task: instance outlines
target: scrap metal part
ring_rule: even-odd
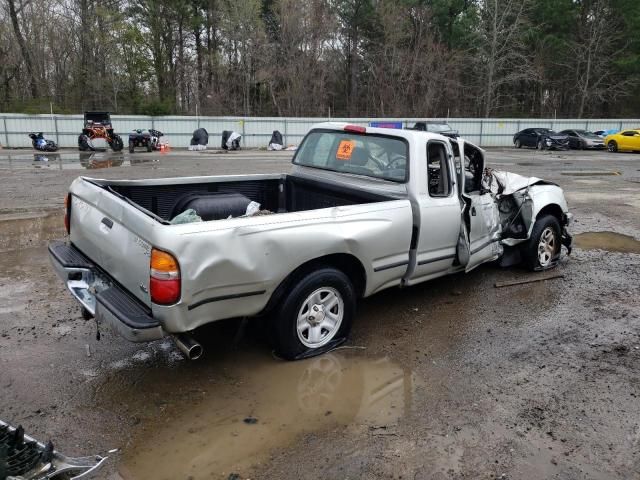
[[[108,458],[99,455],[74,458],[65,456],[56,451],[50,441],[45,445],[24,434],[24,429],[20,426],[15,428],[0,420],[0,480],[62,480],[89,479],[93,474],[104,462]]]

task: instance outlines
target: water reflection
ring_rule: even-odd
[[[410,408],[414,385],[413,374],[385,357],[374,359],[331,353],[317,358],[298,362],[271,362],[250,366],[246,377],[236,384],[219,386],[195,406],[186,406],[173,416],[148,421],[143,427],[145,431],[135,439],[126,452],[119,470],[124,479],[226,478],[230,471],[246,471],[255,462],[265,458],[273,448],[285,447],[302,434],[331,427],[351,425],[387,426],[395,424]]]
[[[60,154],[56,153],[37,153],[33,155],[33,160],[32,164],[34,168],[53,168],[62,169],[62,162]]]
[[[124,154],[121,152],[79,152],[79,159],[81,166],[87,169],[96,169],[116,167],[122,166],[124,162]]]
[[[6,169],[13,170],[36,169],[54,169],[58,170],[97,169],[131,166],[150,163],[155,163],[160,160],[147,155],[129,156],[121,152],[103,151],[68,153],[64,152],[52,153],[47,152],[29,153],[20,153],[4,154],[0,151],[0,170]]]

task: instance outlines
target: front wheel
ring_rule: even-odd
[[[81,151],[92,151],[94,150],[87,135],[81,134],[78,138],[78,149]]]
[[[119,135],[113,135],[111,142],[109,144],[113,151],[115,152],[119,152],[123,149],[124,145],[122,139]]]
[[[618,147],[617,143],[613,140],[610,140],[607,145],[608,151],[614,153],[618,151]]]
[[[326,352],[345,339],[350,331],[352,321],[355,314],[356,294],[350,279],[342,272],[334,268],[326,267],[310,272],[297,281],[287,296],[273,314],[273,337],[276,354],[288,360],[293,360],[317,355]]]
[[[558,219],[552,215],[545,215],[536,220],[529,240],[525,245],[524,257],[526,266],[530,269],[536,271],[549,269],[555,267],[561,251],[561,231]]]
[[[522,143],[521,143],[520,139],[516,139],[514,143],[515,147],[519,149],[522,147]]]
[[[537,149],[539,150],[543,150],[544,148],[544,144],[542,140],[539,140],[537,143]]]
[[[129,141],[128,149],[131,154],[135,152],[135,142],[133,141]]]

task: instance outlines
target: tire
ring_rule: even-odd
[[[522,146],[520,139],[516,139],[514,143],[515,147],[516,148],[520,149]]]
[[[356,307],[356,293],[351,281],[343,272],[331,267],[321,267],[294,282],[294,286],[273,313],[272,320],[272,338],[276,354],[285,359],[292,360],[318,355],[330,349],[333,343],[347,337],[350,330]],[[333,314],[330,319],[322,308],[328,305],[332,306],[329,311]]]
[[[133,154],[135,150],[135,142],[131,141],[129,141],[129,143],[128,147],[129,153]]]
[[[538,140],[536,147],[539,150],[544,150],[544,144],[542,140]]]
[[[151,152],[153,151],[153,147],[150,141],[148,142],[147,143],[146,148],[147,152]]]
[[[93,149],[90,144],[87,136],[83,134],[81,134],[78,138],[78,147],[80,151],[92,151]]]
[[[109,144],[111,148],[114,152],[118,152],[122,150],[123,150],[124,145],[122,139],[119,135],[113,135],[111,142],[109,142]]]
[[[561,229],[558,219],[552,215],[545,215],[536,220],[530,238],[526,244],[523,253],[525,265],[531,270],[537,271],[550,269],[555,267],[561,251]]]
[[[616,153],[618,150],[618,146],[616,141],[612,140],[610,141],[609,141],[607,145],[608,151],[612,153]]]

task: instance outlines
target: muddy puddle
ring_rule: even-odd
[[[234,472],[248,479],[252,467],[268,460],[270,454],[304,439],[306,434],[351,426],[373,432],[391,429],[410,410],[415,383],[413,374],[386,357],[369,358],[352,351],[344,350],[297,362],[284,362],[269,358],[242,355],[244,360],[224,364],[224,380],[183,387],[182,396],[173,407],[167,406],[160,416],[153,416],[143,420],[139,432],[124,451],[118,470],[124,480],[189,478],[193,479],[230,478]],[[152,395],[137,401],[153,401]],[[130,403],[126,397],[117,400]]]
[[[47,209],[44,210],[28,212],[16,211],[4,213],[0,210],[0,252],[4,252],[37,246],[42,244],[49,240],[63,237],[66,233],[64,226],[64,213],[63,209]]]
[[[633,253],[640,254],[640,242],[633,237],[613,232],[586,232],[574,236],[574,243],[575,247],[585,250],[604,250],[612,252],[627,253]]]
[[[123,152],[97,151],[95,152],[61,153],[40,153],[0,154],[0,169],[19,170],[29,169],[52,170],[80,170],[85,169],[90,170],[97,169],[134,166],[141,164],[152,164],[159,161],[157,156],[144,155],[136,156],[125,155]]]

